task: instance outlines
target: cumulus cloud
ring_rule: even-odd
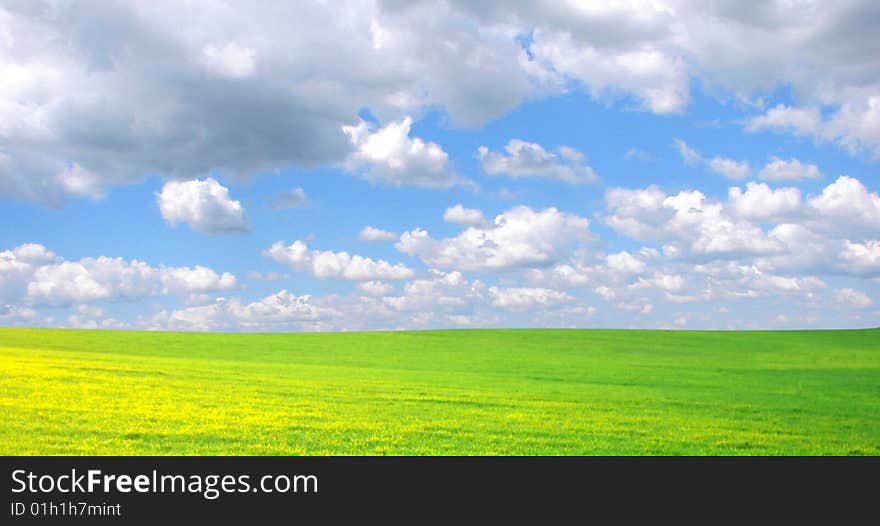
[[[458,224],[474,226],[485,223],[485,218],[481,210],[465,208],[460,204],[457,204],[452,207],[446,209],[443,216],[444,221]]]
[[[771,295],[777,295],[808,294],[822,289],[827,286],[822,280],[814,276],[798,276],[775,274],[752,263],[742,263],[730,261],[715,261],[707,263],[696,264],[689,270],[696,276],[703,278],[703,293],[706,299],[735,299],[756,298]]]
[[[391,294],[394,289],[393,285],[380,281],[373,280],[375,281],[367,281],[358,283],[358,288],[368,294],[375,296],[385,296]]]
[[[639,274],[645,271],[647,267],[645,262],[626,251],[613,254],[606,255],[606,263],[609,268],[615,271],[627,274]]]
[[[4,299],[8,301],[23,297],[26,293],[28,283],[36,268],[59,260],[55,254],[42,245],[29,243],[11,249],[0,251],[0,303]]]
[[[370,125],[362,120],[356,126],[344,126],[343,130],[349,137],[355,149],[346,163],[348,170],[361,173],[368,180],[397,186],[404,185],[412,185],[437,188],[444,188],[459,184],[466,184],[465,180],[450,170],[448,155],[440,146],[432,142],[426,142],[417,137],[410,137],[412,120],[409,116],[400,121],[392,122],[377,130],[371,129]]]
[[[847,95],[841,94],[839,108],[828,116],[823,116],[819,107],[793,107],[781,104],[769,109],[766,113],[747,118],[745,129],[750,132],[754,132],[767,130],[781,132],[786,132],[801,136],[808,136],[819,142],[836,142],[852,153],[865,151],[875,158],[880,157],[880,97],[869,93],[871,89],[849,89]]]
[[[772,189],[765,183],[748,182],[744,193],[740,187],[731,187],[728,191],[728,199],[726,207],[736,216],[747,219],[762,221],[782,218],[798,212],[802,206],[800,189],[790,187],[786,188]]]
[[[840,262],[838,266],[843,272],[858,275],[872,275],[876,276],[880,275],[880,240],[868,240],[864,242],[852,242],[848,240],[844,240],[842,244],[838,244]]]
[[[358,281],[385,280],[396,280],[409,278],[414,274],[413,270],[401,264],[393,264],[383,260],[377,260],[344,252],[310,250],[304,242],[297,240],[286,246],[280,241],[276,242],[268,249],[262,252],[264,256],[276,261],[287,265],[296,270],[308,272],[319,278],[331,278]]]
[[[642,189],[611,189],[606,194],[607,213],[602,220],[611,228],[629,237],[661,244],[663,257],[693,261],[712,259],[751,259],[766,272],[792,271],[843,274],[854,276],[873,276],[880,271],[880,242],[875,237],[880,228],[880,196],[867,190],[861,182],[848,176],[842,176],[819,193],[804,200],[797,188],[771,189],[766,183],[748,182],[745,188],[731,187],[726,201],[711,199],[696,190],[667,194],[655,186]]]
[[[685,282],[681,275],[673,274],[667,274],[660,272],[656,272],[648,277],[639,277],[638,281],[628,286],[632,290],[653,287],[669,292],[678,292],[683,288]]]
[[[204,266],[182,267],[152,266],[142,261],[102,256],[95,258],[89,257],[74,261],[66,261],[56,256],[42,245],[29,244],[0,252],[0,300],[19,301],[30,305],[59,306],[102,300],[133,300],[160,294],[183,294],[193,292],[228,290],[236,286],[236,278],[230,273],[219,273]]]
[[[646,42],[618,47],[601,41],[603,37],[593,40],[587,28],[576,32],[553,27],[539,27],[533,34],[534,41],[530,49],[537,60],[550,70],[566,78],[577,81],[596,98],[613,97],[622,93],[633,96],[642,108],[659,114],[681,112],[689,102],[688,77],[683,58],[662,51]],[[628,16],[640,16],[633,12],[628,13],[619,5],[606,10],[595,6],[591,9],[574,9],[572,15],[586,15],[584,21],[591,30],[603,19],[607,23],[625,23],[622,18]],[[592,17],[586,13],[591,13],[599,16]]]
[[[848,288],[838,289],[835,293],[838,303],[846,304],[860,308],[870,307],[873,303],[869,296],[861,292]]]
[[[820,178],[821,174],[817,166],[813,164],[803,163],[797,159],[791,159],[787,161],[774,156],[771,156],[767,164],[763,167],[759,173],[761,179],[777,181],[791,181]]]
[[[172,226],[178,223],[186,223],[194,230],[205,233],[242,232],[249,229],[241,203],[230,198],[228,189],[212,178],[182,182],[174,181],[167,182],[157,196],[157,200],[162,217]]]
[[[663,251],[674,256],[739,257],[746,254],[762,254],[778,252],[782,247],[780,243],[769,236],[758,226],[746,221],[737,219],[724,212],[724,204],[711,201],[700,191],[682,191],[674,195],[668,195],[655,186],[640,190],[612,189],[607,192],[605,198],[609,213],[604,220],[609,226],[621,233],[639,240],[649,240],[667,243]]]
[[[767,129],[786,130],[798,135],[810,135],[817,132],[821,121],[821,116],[818,108],[797,108],[780,104],[769,109],[763,114],[749,118],[744,129],[750,132],[754,132]]]
[[[570,302],[575,299],[565,292],[542,288],[508,288],[490,287],[488,291],[491,297],[491,302],[493,306],[509,309],[524,309],[533,308],[537,306],[546,306],[561,303]]]
[[[136,260],[126,261],[121,258],[98,257],[88,258],[73,262],[67,261],[37,267],[27,285],[27,300],[36,304],[51,305],[64,305],[73,302],[85,302],[99,300],[137,299],[155,294],[157,286],[161,286],[161,293],[175,293],[200,290],[221,290],[231,288],[235,283],[235,278],[227,272],[221,275],[204,267],[155,268]]]
[[[566,255],[574,246],[591,238],[588,228],[589,220],[579,216],[562,212],[554,208],[537,211],[525,206],[517,206],[495,217],[491,224],[484,226],[471,226],[453,238],[433,239],[426,230],[416,229],[403,233],[395,246],[404,253],[417,256],[429,266],[439,268],[470,270],[485,270],[550,264]]]
[[[848,176],[840,176],[837,180],[824,188],[820,194],[809,199],[808,204],[813,209],[825,220],[824,224],[816,226],[824,230],[832,230],[849,235],[864,233],[876,235],[880,230],[880,195],[875,192],[870,192],[860,180]]]
[[[235,298],[230,299],[219,298],[212,304],[181,309],[160,311],[148,319],[139,321],[138,325],[150,329],[162,329],[196,331],[203,331],[235,328],[260,331],[291,327],[306,329],[321,327],[316,323],[339,314],[333,308],[316,304],[309,295],[296,295],[284,289],[259,300],[247,303]]]
[[[471,308],[484,301],[484,293],[485,285],[478,280],[469,281],[460,271],[444,272],[431,268],[428,277],[413,280],[406,283],[401,294],[397,296],[390,296],[383,298],[384,303],[392,310],[411,313],[420,312],[426,315],[436,312],[456,313],[461,314],[465,312],[461,310]]]
[[[138,318],[132,325],[139,328],[185,330],[242,330],[255,331],[278,330],[351,330],[400,328],[448,327],[490,324],[498,319],[490,302],[484,285],[478,280],[468,280],[459,272],[443,272],[430,269],[428,276],[408,281],[398,293],[389,284],[376,281],[360,282],[356,294],[327,294],[322,296],[300,295],[284,290],[253,301],[246,301],[239,298],[219,298],[206,304],[179,309],[167,309],[150,316]]]
[[[358,237],[361,241],[382,241],[393,240],[399,237],[395,233],[371,226],[366,226],[359,232]]]
[[[160,274],[160,279],[165,293],[195,292],[213,290],[225,290],[233,288],[236,283],[235,277],[229,273],[218,274],[211,269],[200,265],[192,267],[171,267],[163,268]]]
[[[548,178],[574,184],[579,184],[595,182],[598,177],[593,169],[583,163],[585,156],[577,150],[566,146],[558,147],[555,153],[546,150],[541,145],[516,139],[511,139],[504,148],[505,153],[490,151],[485,145],[478,148],[477,157],[480,161],[482,169],[489,175],[497,175],[501,174],[516,177],[532,176]]]

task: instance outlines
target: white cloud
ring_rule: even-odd
[[[876,235],[880,230],[880,195],[875,192],[871,192],[857,179],[847,176],[841,176],[833,183],[825,187],[820,195],[809,198],[808,202],[809,206],[820,214],[823,225],[817,225],[825,230],[830,229],[840,232],[850,236],[860,232]]]
[[[603,299],[607,301],[615,298],[617,294],[614,289],[606,286],[600,286],[595,289],[596,294],[597,294]]]
[[[12,249],[0,252],[0,264],[5,263],[11,265],[16,261],[24,262],[29,264],[50,262],[58,258],[55,254],[42,245],[34,243],[26,243]]]
[[[655,272],[652,276],[645,278],[639,277],[637,282],[630,285],[629,288],[635,290],[652,287],[660,289],[669,292],[675,292],[680,291],[684,286],[685,282],[681,275],[665,274],[661,272]]]
[[[218,298],[211,303],[174,310],[164,310],[152,316],[139,318],[133,325],[139,328],[185,330],[228,330],[232,329],[254,331],[277,330],[345,330],[419,328],[438,326],[484,325],[497,321],[497,314],[492,310],[482,283],[465,279],[459,272],[446,273],[431,269],[426,277],[407,282],[399,295],[391,295],[394,291],[387,283],[371,282],[358,283],[358,288],[370,296],[365,296],[359,292],[352,295],[329,294],[322,296],[297,295],[284,290],[255,301],[249,302],[236,298]]]
[[[557,180],[574,184],[579,184],[595,182],[598,178],[594,170],[589,166],[583,164],[584,156],[581,152],[566,146],[559,147],[556,153],[548,151],[538,144],[526,142],[519,139],[511,139],[505,147],[505,153],[490,151],[485,145],[478,148],[477,157],[480,161],[483,170],[490,175],[497,175],[502,174],[514,177],[534,176]]]
[[[607,213],[602,220],[618,232],[635,239],[661,244],[664,257],[676,260],[705,261],[709,259],[752,259],[761,269],[769,272],[790,271],[842,274],[853,276],[873,276],[880,271],[880,240],[875,239],[880,227],[880,196],[867,190],[860,181],[843,175],[819,194],[803,200],[797,188],[772,189],[765,183],[748,182],[745,189],[734,187],[729,189],[727,202],[709,199],[699,191],[682,191],[674,195],[668,195],[655,186],[637,190],[611,189],[606,194]]]
[[[631,45],[622,47],[609,46],[591,42],[589,32],[580,33],[574,38],[571,32],[554,28],[539,27],[533,34],[534,41],[530,49],[539,63],[564,77],[578,81],[596,98],[603,98],[621,92],[635,96],[640,106],[655,113],[672,113],[682,111],[689,101],[687,73],[682,59],[663,52],[649,44]],[[635,12],[624,14],[625,8],[606,23],[615,23],[617,16],[635,16]],[[586,14],[595,7],[571,14],[575,16]]]
[[[88,258],[75,262],[68,261],[38,267],[27,284],[27,298],[36,304],[61,305],[77,302],[112,299],[133,299],[149,295],[155,284],[152,267],[142,262],[137,261],[127,262],[120,258],[98,257],[100,258]]]
[[[264,256],[287,265],[296,270],[308,272],[319,278],[332,278],[359,281],[384,280],[396,280],[410,278],[415,272],[401,264],[392,264],[384,260],[377,260],[344,252],[309,250],[306,244],[298,239],[287,246],[279,241],[263,252]]]
[[[776,218],[777,219],[794,214],[800,210],[802,206],[800,191],[796,188],[786,188],[772,189],[765,183],[748,182],[744,193],[740,187],[731,187],[728,191],[728,200],[726,206],[734,216],[752,220],[764,221]]]
[[[387,296],[382,299],[387,306],[395,311],[408,312],[420,312],[430,315],[440,312],[464,314],[485,301],[484,294],[484,285],[478,280],[469,281],[459,271],[443,272],[435,269],[431,269],[427,278],[416,279],[406,283],[400,296]]]
[[[729,179],[742,179],[748,176],[750,170],[748,162],[744,161],[738,161],[731,159],[717,156],[708,161],[708,164],[711,170]]]
[[[778,181],[790,181],[820,178],[821,174],[817,166],[813,164],[803,163],[797,159],[791,159],[787,161],[771,155],[769,162],[760,171],[759,176],[761,179]]]
[[[309,295],[297,296],[285,290],[282,290],[260,300],[246,304],[242,304],[234,300],[228,301],[228,312],[243,325],[259,325],[276,322],[299,321],[311,321],[336,313],[333,309],[313,304]]]
[[[359,232],[358,237],[361,241],[378,241],[393,240],[399,237],[395,233],[367,225]]]
[[[451,170],[448,155],[440,146],[432,142],[426,142],[417,137],[410,138],[412,121],[409,116],[400,121],[390,123],[375,131],[363,119],[356,126],[343,126],[343,131],[348,135],[355,150],[349,158],[346,164],[348,170],[361,172],[366,179],[398,186],[403,185],[412,185],[436,188],[444,188],[467,182]]]
[[[491,302],[493,306],[509,309],[524,309],[533,308],[537,306],[545,306],[575,301],[573,297],[564,292],[543,288],[508,288],[490,287],[488,290],[492,299]]]
[[[867,95],[872,90],[850,89],[847,94],[840,97],[842,104],[825,118],[818,107],[793,107],[781,104],[770,109],[765,113],[747,119],[746,131],[753,132],[766,130],[786,132],[801,136],[809,136],[820,142],[836,142],[853,153],[867,150],[874,159],[880,156],[880,97],[873,94]]]
[[[236,284],[236,278],[230,273],[220,274],[204,266],[180,267],[152,266],[142,261],[108,257],[86,258],[75,261],[63,261],[41,245],[27,244],[0,253],[0,300],[20,301],[33,305],[61,306],[98,300],[132,300],[160,294],[178,294],[232,289]]]
[[[869,240],[863,243],[845,240],[839,254],[840,263],[838,265],[839,270],[848,273],[856,275],[880,275],[880,240]]]
[[[606,256],[606,265],[612,270],[626,274],[639,274],[645,271],[647,267],[646,263],[640,259],[635,257],[628,252],[624,251]]]
[[[236,283],[235,277],[229,273],[219,274],[207,267],[198,265],[194,267],[175,267],[163,268],[159,276],[165,293],[174,293],[213,290],[225,290],[233,288]]]
[[[840,303],[847,304],[859,308],[865,308],[871,306],[873,303],[869,296],[861,292],[848,288],[844,288],[835,291],[836,300]]]
[[[750,132],[760,131],[766,129],[783,129],[798,135],[808,135],[813,134],[818,130],[821,119],[820,112],[815,108],[796,108],[780,104],[761,115],[750,118],[747,122],[745,129]]]
[[[56,255],[43,246],[31,243],[21,245],[12,249],[0,251],[0,304],[4,300],[15,300],[23,297],[26,293],[27,284],[35,269],[43,265],[56,261]]]
[[[292,327],[306,330],[320,328],[316,323],[338,315],[334,309],[316,304],[309,295],[296,296],[285,289],[253,302],[245,303],[236,298],[229,299],[219,298],[212,304],[168,311],[164,310],[145,320],[141,320],[137,325],[149,329],[200,331],[217,330],[235,328],[260,331],[275,330]]]
[[[757,226],[747,221],[736,219],[727,214],[722,203],[711,201],[700,191],[682,191],[675,195],[667,195],[654,186],[641,190],[612,189],[605,193],[606,205],[610,213],[603,220],[615,230],[635,239],[665,242],[664,252],[672,256],[698,255],[716,257],[739,257],[749,254],[765,254],[781,251],[782,245]]]
[[[64,305],[74,302],[85,302],[99,300],[136,299],[156,294],[157,286],[161,286],[161,292],[166,294],[196,291],[224,290],[233,287],[237,281],[231,274],[225,273],[221,275],[204,267],[152,267],[145,263],[135,260],[128,262],[120,258],[103,257],[85,258],[78,261],[67,261],[37,267],[27,284],[27,300],[35,304],[48,305]]]
[[[775,227],[770,234],[785,245],[785,251],[776,255],[757,259],[756,263],[771,271],[790,271],[838,274],[859,277],[880,276],[880,241],[870,240],[863,242],[855,242],[845,239],[831,237],[799,224],[786,223]]]
[[[375,296],[387,296],[393,292],[394,288],[391,284],[380,281],[374,281],[367,281],[358,283],[358,288],[368,294]]]
[[[481,225],[486,221],[482,211],[475,209],[464,208],[461,204],[457,204],[452,207],[446,209],[443,216],[444,221],[458,224],[474,226]]]
[[[162,216],[169,224],[186,223],[194,230],[206,233],[214,233],[244,231],[249,230],[241,202],[230,199],[228,189],[210,177],[203,180],[195,180],[183,182],[171,181],[166,183],[157,195],[157,200]]]
[[[692,275],[705,277],[703,293],[706,299],[732,299],[755,298],[770,295],[807,294],[827,287],[825,283],[820,279],[814,276],[794,276],[774,274],[760,268],[753,264],[745,264],[729,261],[725,262],[718,261],[709,263],[694,265],[691,270]]]
[[[765,298],[799,298],[812,301],[816,298],[815,293],[825,288],[826,284],[815,276],[795,276],[776,274],[762,270],[752,263],[740,263],[736,261],[716,259],[705,263],[693,263],[645,253],[642,258],[651,262],[643,271],[638,273],[601,264],[581,268],[598,285],[593,291],[605,301],[614,301],[617,308],[647,314],[659,303],[678,305],[711,301],[715,304],[731,305],[728,301]]]
[[[428,266],[466,270],[484,270],[547,264],[558,260],[570,251],[574,245],[592,238],[588,230],[589,220],[576,215],[564,213],[554,208],[537,211],[525,206],[517,206],[497,216],[491,224],[484,227],[469,227],[453,238],[432,239],[426,230],[415,229],[402,234],[396,246],[402,252],[420,257]]]
[[[535,267],[524,269],[523,273],[526,279],[533,284],[540,285],[551,285],[555,287],[562,288],[579,287],[592,282],[597,277],[593,275],[593,268],[577,263],[573,264],[565,263],[558,263],[549,267]]]

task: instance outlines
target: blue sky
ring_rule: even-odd
[[[406,7],[382,3],[273,5],[255,9],[233,2],[196,2],[191,10],[169,4],[33,3],[0,8],[0,141],[0,325],[196,330],[342,330],[502,326],[724,328],[876,327],[880,318],[880,209],[880,66],[864,51],[880,15],[871,2],[762,4],[762,8],[683,2],[629,3],[418,3]],[[172,17],[186,21],[187,33],[166,25]]]

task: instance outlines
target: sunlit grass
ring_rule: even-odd
[[[260,455],[441,454],[880,454],[880,330],[801,332],[678,332],[611,330],[495,330],[311,334],[208,334],[1,328],[0,339],[0,454],[256,454]]]

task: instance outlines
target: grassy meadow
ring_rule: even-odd
[[[0,328],[0,455],[96,454],[417,455],[513,454],[518,455],[745,454],[880,455],[880,330],[713,332],[619,330],[468,330],[409,332],[262,334],[180,333]]]

